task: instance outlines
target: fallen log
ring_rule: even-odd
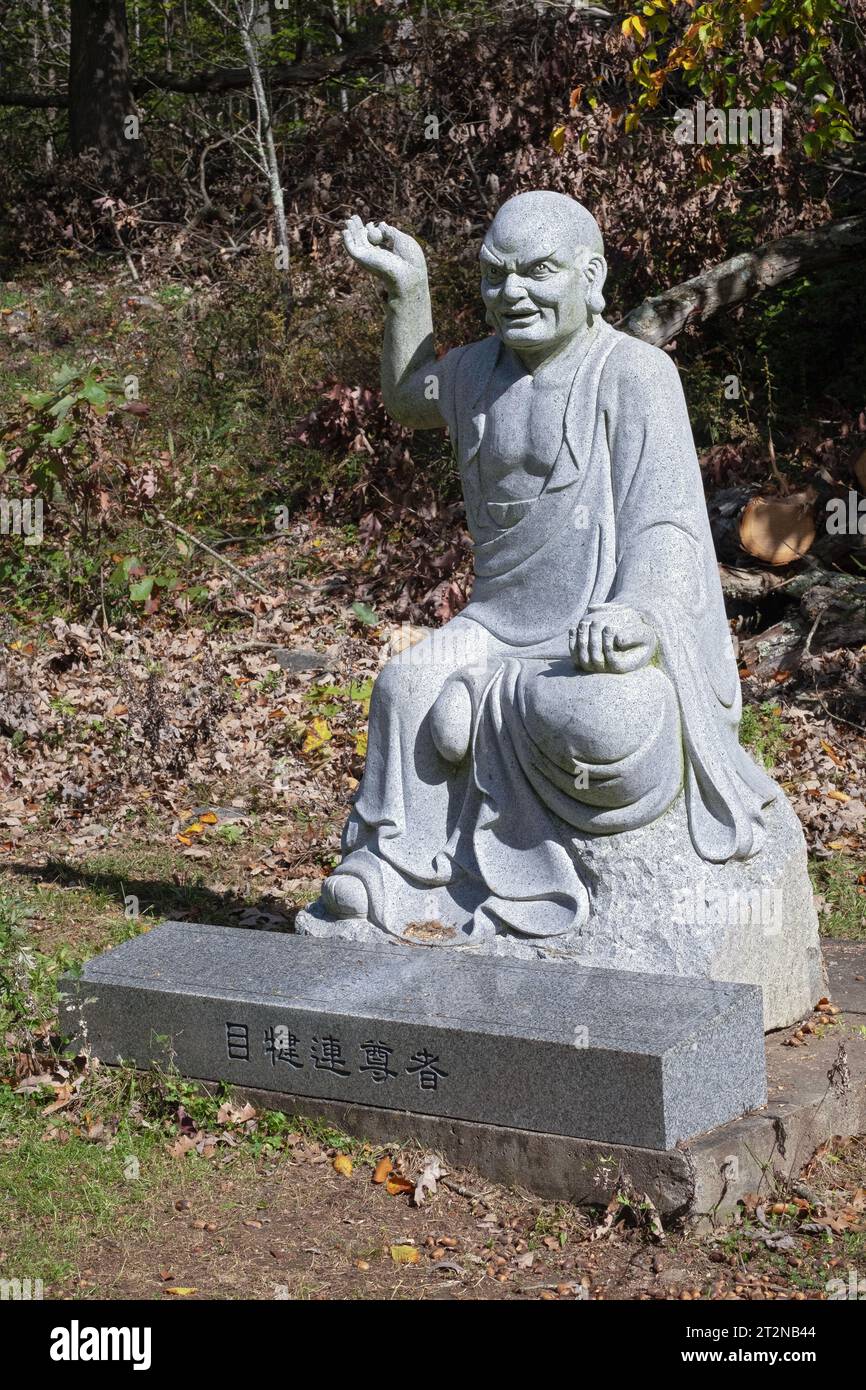
[[[862,491],[850,488],[843,492],[837,487],[827,493],[816,508],[818,532],[811,552],[828,568],[842,564],[862,570],[866,565],[866,474],[866,450],[851,467]]]
[[[807,557],[806,568],[800,568],[790,574],[779,570],[754,568],[739,568],[722,564],[718,565],[723,593],[729,600],[746,603],[757,603],[768,596],[776,594],[791,601],[803,599],[808,592],[816,587],[847,593],[854,599],[866,603],[866,579],[845,573],[833,572],[814,562],[812,554]]]
[[[726,599],[739,603],[756,603],[791,583],[791,578],[770,570],[736,567],[720,563],[718,567],[723,593]]]
[[[771,680],[784,680],[796,673],[802,659],[809,630],[809,623],[796,611],[792,616],[786,618],[762,632],[739,641],[738,659],[741,673],[764,683]]]
[[[735,256],[668,290],[643,302],[628,313],[616,326],[622,330],[657,346],[663,346],[674,338],[691,319],[705,320],[720,309],[734,305],[795,276],[866,256],[866,214],[857,214],[801,232],[794,233]]]
[[[772,626],[739,641],[738,656],[741,672],[762,682],[785,679],[793,675],[814,647],[831,651],[843,647],[860,647],[866,640],[866,579],[844,574],[832,574],[816,566],[770,588],[769,593],[788,593],[800,603]]]

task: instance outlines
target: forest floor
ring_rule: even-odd
[[[186,596],[161,612],[61,617],[59,604],[30,612],[12,604],[2,619],[2,736],[7,749],[0,772],[0,982],[5,996],[0,1076],[0,1278],[41,1278],[50,1298],[825,1298],[835,1278],[866,1277],[866,1140],[834,1141],[811,1159],[798,1187],[772,1186],[725,1226],[700,1234],[659,1230],[628,1191],[607,1216],[492,1186],[474,1173],[450,1173],[420,1207],[413,1204],[410,1182],[373,1182],[376,1166],[387,1153],[398,1174],[414,1177],[426,1166],[423,1152],[368,1144],[311,1121],[244,1109],[167,1075],[147,1080],[54,1052],[59,973],[169,917],[270,930],[290,930],[296,908],[312,899],[338,856],[339,832],[362,770],[371,684],[387,657],[417,635],[379,584],[381,558],[353,526],[301,511],[283,533],[220,545],[220,561],[192,548]],[[835,720],[806,681],[783,688],[745,689],[744,739],[783,783],[807,831],[822,931],[830,937],[866,940],[866,738],[853,724]],[[17,389],[32,383],[26,365],[6,373]]]

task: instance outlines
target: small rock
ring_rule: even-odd
[[[289,672],[296,672],[310,670],[335,670],[339,661],[335,651],[320,653],[310,649],[297,648],[295,649],[279,649],[274,652],[274,657],[282,670]]]

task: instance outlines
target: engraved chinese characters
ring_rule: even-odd
[[[397,1077],[400,1066],[407,1076],[416,1078],[420,1089],[428,1092],[438,1090],[440,1082],[448,1076],[439,1055],[422,1046],[410,1055],[402,1067],[402,1057],[395,1058],[396,1049],[384,1041],[371,1039],[357,1045],[361,1059],[355,1064],[352,1053],[334,1033],[323,1032],[312,1035],[306,1049],[299,1038],[287,1025],[274,1024],[264,1028],[258,1041],[261,1051],[275,1070],[281,1063],[297,1071],[308,1065],[316,1071],[328,1072],[338,1077],[348,1077],[355,1072],[367,1075],[374,1084],[383,1084]],[[251,1026],[243,1022],[227,1021],[225,1025],[226,1060],[248,1062],[252,1060],[252,1048],[257,1045],[257,1035]]]

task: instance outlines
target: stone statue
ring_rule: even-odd
[[[740,686],[685,401],[676,367],[665,352],[613,329],[603,318],[606,269],[601,231],[592,214],[568,196],[543,190],[513,197],[498,210],[481,246],[481,291],[492,336],[436,358],[425,258],[415,240],[391,225],[350,218],[343,235],[348,254],[388,288],[381,385],[388,413],[412,429],[447,429],[459,466],[475,558],[475,584],[467,607],[443,628],[386,663],[372,693],[366,771],[343,836],[343,858],[313,908],[298,915],[297,930],[364,940],[395,938],[664,973],[694,974],[763,985],[768,1028],[792,1021],[813,1004],[824,986],[801,829],[782,792],[739,744]]]

